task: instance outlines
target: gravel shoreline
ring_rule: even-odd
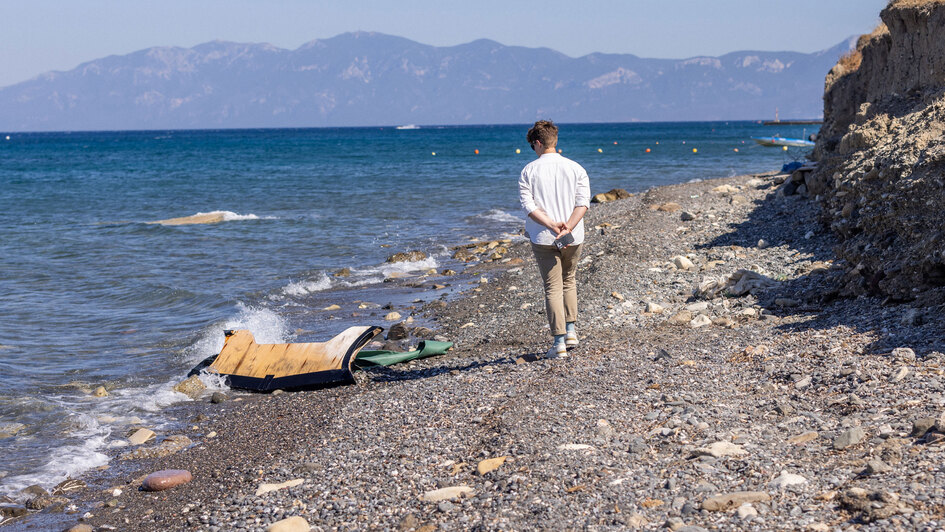
[[[367,372],[366,384],[309,392],[262,395],[232,394],[224,403],[197,402],[176,407],[169,414],[186,421],[191,448],[160,458],[123,461],[85,477],[88,487],[69,494],[76,513],[49,512],[10,522],[3,529],[64,529],[81,522],[96,530],[262,530],[290,516],[302,516],[314,530],[513,530],[558,529],[934,530],[945,528],[945,344],[942,306],[924,308],[862,296],[854,299],[840,297],[847,268],[833,259],[834,236],[817,222],[817,204],[779,191],[785,176],[761,174],[658,187],[626,199],[593,206],[587,215],[588,237],[578,274],[581,344],[562,360],[540,359],[550,342],[537,269],[525,242],[509,245],[510,262],[473,265],[465,271],[485,279],[458,299],[425,306],[433,330],[457,345],[448,355]],[[194,481],[160,492],[138,491],[143,475],[162,469],[186,469]],[[467,487],[465,496],[428,501],[448,487]],[[261,484],[295,484],[257,495]]]

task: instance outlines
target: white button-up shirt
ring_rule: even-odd
[[[519,180],[520,203],[527,214],[540,208],[553,220],[557,222],[567,221],[575,208],[580,206],[589,207],[590,199],[589,177],[581,165],[556,153],[546,153],[524,167]],[[526,233],[533,243],[541,245],[553,245],[556,233],[528,217],[526,221]],[[583,219],[571,231],[574,237],[574,245],[581,244],[584,240],[584,224]]]

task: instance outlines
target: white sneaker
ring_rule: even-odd
[[[575,347],[579,345],[579,340],[575,331],[566,333],[565,343],[566,347]]]
[[[552,346],[547,352],[545,356],[546,359],[564,358],[568,356],[566,344],[562,343],[557,343]]]

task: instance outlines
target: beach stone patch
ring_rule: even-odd
[[[414,251],[402,252],[393,254],[387,258],[386,262],[390,263],[407,262],[416,262],[424,260],[428,257],[423,251]]]
[[[665,212],[672,213],[680,211],[682,208],[680,204],[673,202],[668,202],[656,206],[655,210],[661,212]]]
[[[632,196],[625,189],[615,188],[605,193],[599,193],[593,196],[591,200],[592,203],[604,203],[614,201],[621,199],[626,199]]]
[[[862,474],[866,476],[879,474],[886,473],[892,470],[892,467],[881,460],[877,459],[873,459],[868,461],[865,469]]]
[[[712,320],[707,316],[703,314],[699,314],[689,322],[689,326],[693,328],[699,328],[707,326],[712,325]]]
[[[690,457],[709,456],[717,458],[733,456],[745,456],[750,454],[740,446],[726,441],[717,441],[705,447],[696,449]]]
[[[99,386],[93,390],[91,395],[95,397],[99,397],[99,398],[108,396],[109,395],[107,391],[104,386]]]
[[[309,532],[311,528],[310,524],[302,517],[298,516],[293,516],[273,523],[266,528],[267,532]]]
[[[500,466],[504,464],[508,457],[507,456],[503,456],[494,458],[482,460],[477,465],[477,471],[480,475],[484,475],[499,468]]]
[[[155,437],[155,433],[151,430],[146,428],[140,428],[131,435],[129,436],[128,440],[130,444],[135,445],[140,445],[145,443],[151,439]]]
[[[674,325],[687,325],[693,320],[693,316],[691,311],[687,310],[681,310],[667,319],[667,322]]]
[[[837,450],[842,450],[855,445],[861,442],[865,439],[866,435],[865,431],[860,427],[854,427],[840,434],[833,442],[833,448]]]
[[[474,489],[468,486],[463,485],[461,486],[454,486],[428,491],[422,494],[421,499],[425,502],[437,502],[466,497],[472,497],[475,493]]]
[[[819,433],[812,431],[798,435],[788,438],[788,443],[795,445],[802,445],[809,442],[813,441],[819,437]]]
[[[171,435],[163,439],[160,443],[150,447],[142,447],[119,455],[119,460],[132,460],[150,458],[158,458],[179,452],[186,448],[191,446],[193,442],[186,435]]]
[[[913,421],[913,425],[911,433],[911,436],[916,437],[922,437],[933,428],[936,426],[937,420],[935,417],[923,417]]]
[[[20,432],[26,428],[25,424],[13,422],[2,422],[0,425],[0,439],[8,438],[16,436]]]
[[[181,393],[195,400],[199,398],[203,394],[206,389],[206,386],[197,375],[193,375],[173,387],[174,391]]]
[[[401,319],[401,314],[395,311],[392,311],[384,316],[384,320],[387,321],[395,321]]]
[[[21,517],[27,515],[28,511],[26,507],[20,505],[10,504],[0,504],[0,516],[8,518],[12,518]]]
[[[769,483],[769,487],[776,490],[794,486],[802,485],[808,482],[806,478],[800,475],[792,474],[785,471],[781,471],[780,475],[774,479]]]
[[[352,270],[351,272],[350,268],[345,267],[338,271],[333,274],[334,277],[344,278],[346,277],[350,277],[352,274]]]
[[[26,502],[26,508],[36,511],[40,511],[57,506],[63,507],[71,501],[69,499],[61,496],[51,495],[39,495]]]
[[[727,511],[747,503],[770,501],[770,496],[764,492],[759,492],[747,491],[745,492],[737,492],[713,496],[704,500],[701,505],[701,508],[708,511]]]
[[[211,394],[210,402],[213,404],[219,404],[224,402],[228,400],[228,396],[222,392],[216,391]]]
[[[336,304],[332,304],[322,309],[324,311],[334,311],[339,310],[342,308],[340,306]]]
[[[409,333],[406,324],[403,322],[399,322],[390,326],[386,339],[390,341],[403,340],[409,338]]]
[[[94,532],[94,529],[89,525],[83,523],[79,523],[69,528],[64,532]]]
[[[256,490],[254,495],[259,496],[271,492],[293,487],[298,486],[304,483],[305,479],[296,479],[280,483],[268,483],[260,484]]]
[[[193,478],[191,473],[186,470],[175,470],[163,470],[151,473],[143,480],[141,486],[144,491],[162,491],[168,489],[190,482]]]
[[[693,263],[690,259],[682,255],[673,256],[671,260],[677,269],[684,270],[691,270],[695,267]]]
[[[51,493],[54,495],[58,495],[78,490],[83,489],[87,486],[85,482],[77,479],[72,479],[70,478],[58,483],[53,489]]]

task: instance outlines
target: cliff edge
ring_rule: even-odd
[[[842,238],[838,253],[850,266],[844,290],[847,295],[869,293],[900,301],[922,300],[928,303],[945,302],[945,251],[943,215],[945,202],[945,45],[945,0],[893,0],[881,13],[882,24],[869,34],[860,37],[855,51],[841,59],[827,76],[824,100],[824,123],[813,156],[819,167],[807,180],[807,192],[821,202],[824,221]]]

